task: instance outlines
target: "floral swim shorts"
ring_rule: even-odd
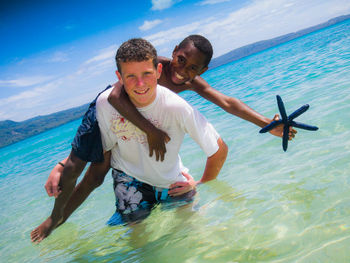
[[[112,172],[113,182],[113,186],[116,198],[116,213],[111,217],[107,223],[109,225],[115,225],[140,221],[145,218],[150,214],[153,207],[158,204],[163,202],[170,203],[179,203],[177,204],[189,203],[193,201],[196,191],[193,190],[180,196],[172,197],[168,195],[168,188],[155,187],[140,181],[135,178],[130,176],[119,170],[113,168]]]

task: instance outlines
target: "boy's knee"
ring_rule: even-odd
[[[106,174],[99,173],[88,171],[87,175],[86,175],[90,186],[93,188],[96,188],[102,185],[104,181],[105,175]]]
[[[101,176],[103,175],[95,175],[94,178],[94,186],[97,187],[101,186],[102,185],[104,181],[105,175]]]
[[[89,179],[89,183],[95,188],[98,187],[103,184],[104,180],[105,177],[110,168],[110,152],[108,152],[104,154],[104,162],[98,163],[91,163],[91,164],[87,172],[87,178]]]

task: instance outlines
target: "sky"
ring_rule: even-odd
[[[127,1],[105,0],[9,0],[0,2],[0,36],[1,40],[0,65],[0,120],[22,121],[40,115],[45,115],[78,106],[89,102],[109,84],[116,82],[114,55],[119,45],[132,37],[141,37],[150,41],[157,49],[158,55],[170,57],[174,48],[182,39],[191,34],[201,34],[211,41],[214,51],[214,58],[241,46],[282,35],[325,22],[330,19],[342,15],[350,14],[350,0],[180,0],[139,0]]]

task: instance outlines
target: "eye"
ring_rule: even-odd
[[[191,66],[191,69],[192,71],[196,71],[197,73],[198,67],[194,66]]]
[[[185,62],[185,58],[181,56],[178,56],[178,61],[180,64],[184,64]]]

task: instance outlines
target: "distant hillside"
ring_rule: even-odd
[[[345,15],[338,17],[334,18],[324,23],[311,27],[292,33],[277,37],[272,39],[266,40],[261,41],[238,48],[227,53],[223,55],[213,59],[209,65],[209,70],[214,68],[245,57],[267,49],[303,36],[313,32],[330,26],[341,22],[345,20],[350,19],[350,15]]]
[[[70,109],[62,111],[48,115],[43,116],[39,116],[20,122],[15,122],[10,120],[0,121],[0,148],[14,143],[43,132],[71,121],[79,118],[83,116],[87,109],[89,104],[84,104],[84,105]]]

